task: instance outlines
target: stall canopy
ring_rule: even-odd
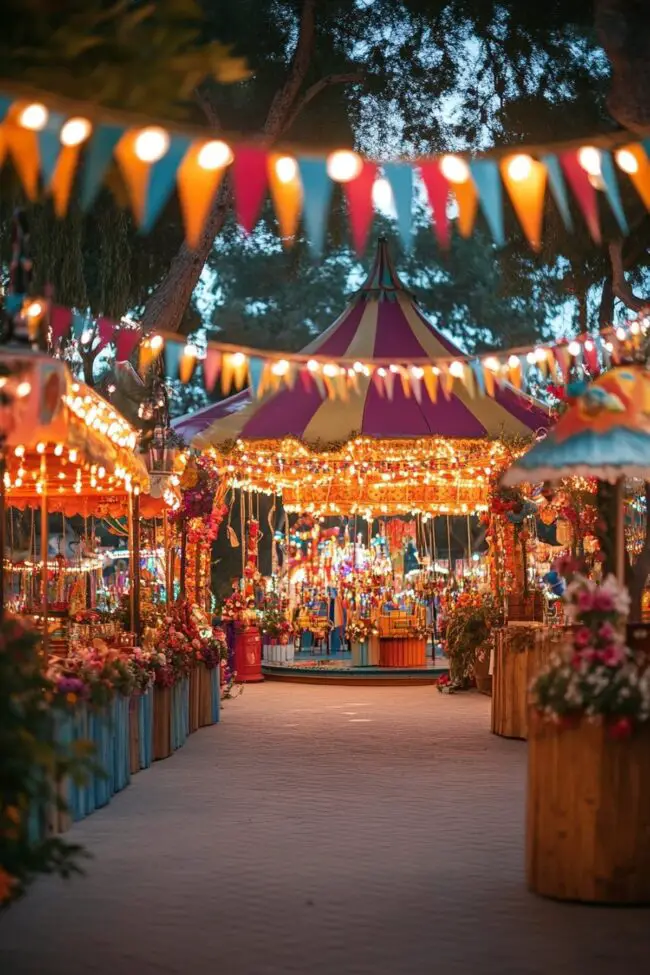
[[[293,389],[279,389],[252,401],[246,391],[177,423],[175,430],[190,439],[193,447],[211,452],[221,471],[237,487],[282,495],[285,508],[335,514],[345,511],[379,514],[407,512],[462,513],[486,508],[490,475],[514,456],[518,446],[549,423],[547,410],[507,384],[495,390],[494,397],[474,397],[457,381],[450,392],[440,389],[434,401],[425,390],[417,397],[396,373],[391,391],[359,372],[356,392],[351,389],[347,398],[323,398],[323,392],[313,380],[297,381]],[[368,278],[333,325],[302,351],[307,354],[364,359],[417,359],[462,356],[461,352],[425,318],[415,299],[398,278],[385,242],[381,240]]]

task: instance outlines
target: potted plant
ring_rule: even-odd
[[[290,639],[293,634],[293,628],[283,611],[278,606],[270,606],[265,610],[262,620],[262,631],[264,638],[264,646],[263,651],[265,660],[272,662],[291,662],[294,658],[294,649]]]
[[[446,645],[450,668],[450,688],[459,689],[468,686],[469,680],[474,677],[478,689],[483,693],[491,693],[491,678],[489,674],[489,667],[494,627],[500,622],[501,615],[491,595],[468,594],[462,593],[449,613],[446,628]]]
[[[527,832],[527,869],[529,886],[534,892],[561,899],[620,904],[650,902],[650,831],[647,826],[650,807],[650,673],[646,654],[633,651],[625,643],[625,625],[630,605],[629,592],[610,574],[601,585],[577,574],[566,588],[567,615],[572,623],[565,644],[536,677],[531,687]]]
[[[352,657],[352,666],[369,666],[372,662],[369,655],[370,636],[377,635],[377,630],[373,621],[368,618],[362,617],[351,617],[348,621],[346,627],[346,637],[350,644]]]

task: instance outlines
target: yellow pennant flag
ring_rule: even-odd
[[[303,196],[301,183],[296,162],[292,157],[275,153],[268,156],[268,177],[271,196],[276,214],[282,242],[286,247],[290,247],[294,239],[301,213]]]
[[[428,366],[424,368],[424,384],[432,404],[437,402],[438,387],[439,382],[437,368],[433,366]]]
[[[650,163],[643,147],[638,144],[628,144],[616,152],[617,160],[626,161],[627,165],[624,171],[627,172],[644,204],[650,211]]]
[[[201,234],[225,173],[225,166],[209,169],[199,165],[199,156],[205,144],[199,143],[191,146],[178,169],[177,176],[178,195],[184,224],[187,243],[194,250],[198,245]]]
[[[483,374],[485,389],[488,396],[492,398],[494,397],[495,387],[495,376],[493,371],[489,367],[482,363]]]
[[[138,133],[137,131],[129,131],[124,134],[117,145],[114,154],[124,178],[132,210],[137,223],[141,224],[144,218],[149,182],[150,164],[139,159],[135,151],[135,143]]]
[[[38,197],[38,185],[40,166],[39,159],[38,138],[37,133],[10,122],[5,126],[6,140],[6,145],[23,187],[28,198],[33,201]]]
[[[406,398],[411,398],[411,387],[410,378],[409,374],[405,368],[401,367],[399,369],[399,373],[404,394]]]
[[[386,392],[387,397],[389,401],[393,401],[394,389],[395,375],[393,371],[389,368],[385,371],[384,381],[384,385]]]
[[[442,388],[444,396],[448,400],[451,398],[455,377],[450,373],[447,365],[443,365],[442,370]]]
[[[56,215],[60,218],[64,217],[67,210],[68,204],[80,153],[80,146],[62,146],[58,158],[50,187]]]
[[[546,167],[541,163],[526,155],[520,154],[508,157],[501,162],[501,174],[516,213],[531,247],[535,250],[539,250],[541,246],[544,203],[547,175]]]
[[[476,217],[478,205],[478,194],[475,186],[471,178],[469,178],[461,183],[450,184],[456,199],[459,211],[458,220],[458,226],[461,236],[465,238],[470,237],[473,229]]]

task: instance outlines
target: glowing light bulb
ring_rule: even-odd
[[[320,364],[317,360],[311,359],[307,363],[307,369],[311,372],[316,372],[320,370]]]
[[[39,442],[36,447],[36,451],[40,454],[44,453],[45,449],[45,445],[43,442]]]
[[[508,173],[511,179],[516,182],[525,180],[531,175],[533,161],[530,155],[524,154],[517,154],[508,161]]]
[[[290,156],[282,156],[275,161],[275,172],[279,181],[284,184],[290,183],[296,178],[298,171],[296,160]]]
[[[212,171],[223,168],[230,164],[234,158],[232,150],[228,144],[220,140],[211,140],[204,144],[198,154],[197,161],[199,166],[207,171]]]
[[[382,177],[374,181],[372,189],[372,200],[374,208],[381,212],[389,214],[393,212],[394,205],[392,189],[388,180]]]
[[[244,353],[238,352],[232,355],[232,365],[236,367],[242,366],[246,361],[246,357]]]
[[[601,175],[601,155],[600,150],[592,146],[585,146],[579,150],[578,157],[579,164],[585,171],[589,175],[593,177],[597,177]]]
[[[568,351],[571,356],[575,357],[580,354],[580,344],[576,341],[571,341],[568,346]]]
[[[277,376],[283,376],[287,374],[289,370],[289,363],[285,358],[274,363],[271,368],[272,373]]]
[[[184,348],[184,355],[191,358],[198,358],[198,350],[196,346],[192,343],[187,343]]]
[[[37,103],[32,103],[24,108],[21,112],[18,119],[19,124],[24,128],[34,131],[41,131],[46,125],[49,117],[47,109],[43,104]]]
[[[495,356],[485,358],[483,361],[484,366],[493,372],[498,372],[501,368],[499,360]]]
[[[82,344],[87,345],[92,341],[93,337],[93,333],[91,329],[86,329],[82,332],[81,339]]]
[[[43,312],[43,305],[38,301],[32,301],[28,306],[26,310],[26,315],[30,318],[38,318]]]
[[[584,349],[589,352],[593,351],[594,347],[594,343],[590,340],[586,340],[584,343]]]
[[[25,448],[23,445],[19,445],[15,447],[14,452],[15,456],[20,458],[24,456],[25,452]]]
[[[547,350],[543,348],[539,347],[534,350],[535,360],[537,362],[541,362],[547,360]]]
[[[417,379],[421,379],[424,375],[424,368],[417,366],[412,366],[411,371],[412,375]]]
[[[627,335],[626,331],[624,328],[620,327],[616,329],[616,336],[619,341],[623,341],[626,339]]]
[[[81,144],[89,137],[92,127],[90,121],[85,118],[79,117],[75,117],[68,120],[64,125],[61,131],[60,139],[63,146],[73,147]]]
[[[338,373],[338,367],[331,363],[326,363],[323,368],[324,374],[329,377],[335,377]]]
[[[464,371],[464,366],[462,362],[457,361],[453,361],[449,366],[449,372],[453,377],[458,378],[462,378]]]
[[[32,387],[30,382],[26,381],[21,381],[23,382],[19,383],[16,389],[16,393],[17,397],[22,398],[26,397],[31,393]]]
[[[152,126],[141,130],[135,140],[134,149],[136,156],[143,162],[152,164],[158,161],[167,153],[170,143],[170,139],[168,134],[162,127]]]
[[[615,156],[616,162],[619,168],[628,175],[632,175],[638,172],[639,168],[639,163],[634,153],[628,149],[621,149],[616,152]]]
[[[360,173],[363,166],[362,161],[358,154],[350,150],[338,150],[329,155],[327,161],[327,172],[331,179],[337,182],[347,182],[356,178]]]
[[[161,335],[156,334],[151,337],[149,341],[149,344],[152,350],[157,351],[161,350],[165,341]]]
[[[466,182],[470,177],[470,170],[468,165],[464,160],[457,156],[451,155],[444,155],[440,162],[440,169],[442,173],[449,182],[456,184],[461,184]]]

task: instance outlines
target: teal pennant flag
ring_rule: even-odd
[[[66,117],[59,113],[50,112],[47,122],[43,129],[37,132],[40,161],[40,168],[44,185],[48,188],[52,181],[61,150],[60,134]]]
[[[86,319],[84,315],[74,310],[72,317],[72,334],[74,338],[79,339],[85,330],[86,324]]]
[[[317,255],[321,254],[323,249],[327,227],[332,190],[332,182],[327,172],[325,158],[307,158],[303,157],[298,159],[298,164],[303,191],[303,207],[304,221],[308,242],[312,251]]]
[[[111,162],[114,150],[125,131],[123,126],[100,124],[93,133],[85,153],[85,157],[81,193],[81,204],[83,209],[87,210],[93,203],[105,174]]]
[[[413,169],[409,163],[383,163],[382,167],[384,175],[391,187],[397,216],[397,224],[401,240],[406,250],[410,252],[412,245],[412,210],[413,188]]]
[[[471,360],[470,365],[475,378],[476,386],[480,396],[486,396],[486,391],[485,382],[482,364],[478,359]]]
[[[478,193],[481,207],[495,242],[499,246],[503,246],[505,242],[503,208],[502,184],[497,163],[489,160],[475,160],[470,163],[471,174]]]
[[[166,340],[164,349],[165,369],[166,377],[171,381],[178,379],[181,360],[183,353],[184,347],[183,343],[171,340]]]
[[[189,147],[191,141],[187,136],[172,135],[170,142],[169,149],[161,159],[152,165],[150,169],[147,196],[145,203],[141,232],[146,233],[150,231],[173,190],[178,169]]]
[[[622,232],[625,236],[629,231],[629,227],[623,207],[613,161],[610,152],[602,150],[601,155],[601,173],[604,186],[604,190],[611,208]]]
[[[248,362],[249,378],[249,383],[254,397],[257,398],[265,365],[265,360],[257,357],[250,357]]]
[[[565,226],[567,230],[572,231],[574,226],[570,210],[569,200],[560,162],[556,156],[552,155],[545,155],[541,157],[541,162],[546,166],[549,184],[550,189]]]
[[[0,123],[3,122],[7,114],[15,99],[12,97],[0,94]]]

